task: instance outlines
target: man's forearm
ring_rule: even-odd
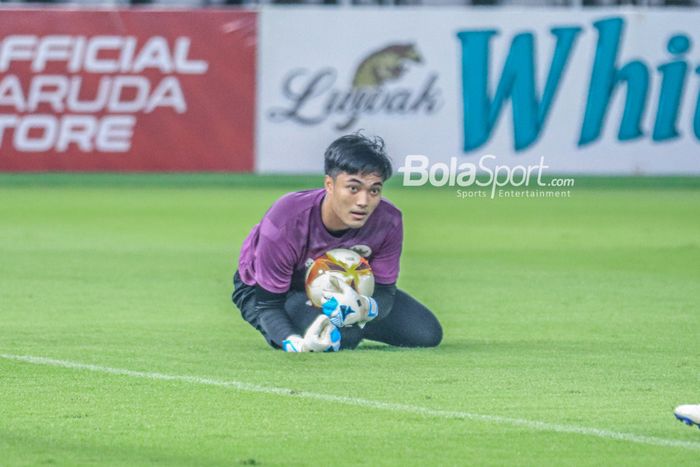
[[[264,311],[260,314],[259,321],[261,327],[266,334],[275,344],[281,348],[283,341],[291,335],[299,333],[294,327],[283,309],[277,310],[268,310]]]
[[[276,294],[268,291],[259,286],[256,286],[255,297],[256,295],[256,311],[258,315],[258,321],[263,331],[275,344],[281,348],[284,340],[291,335],[300,333],[294,327],[284,308],[286,296],[286,294]]]
[[[391,312],[393,308],[395,295],[397,290],[395,284],[387,285],[377,284],[373,295],[372,296],[378,304],[378,315],[374,320],[380,320],[386,318]]]

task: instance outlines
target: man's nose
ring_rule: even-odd
[[[357,194],[356,199],[356,204],[361,207],[366,207],[368,203],[368,196],[366,192],[365,191],[361,191]]]

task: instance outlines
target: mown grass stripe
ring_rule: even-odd
[[[240,391],[303,398],[366,408],[419,415],[436,418],[469,420],[515,426],[532,430],[589,436],[600,438],[646,445],[693,450],[700,450],[700,442],[695,442],[662,438],[581,426],[559,424],[540,421],[458,411],[441,410],[405,404],[393,403],[325,394],[259,385],[236,381],[225,381],[196,376],[172,375],[154,372],[144,372],[34,356],[6,354],[0,354],[0,358],[27,363],[132,377],[164,381],[172,381],[236,389]]]

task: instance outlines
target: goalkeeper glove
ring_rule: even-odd
[[[306,332],[303,338],[295,334],[288,337],[282,342],[282,347],[285,352],[317,352],[338,351],[340,347],[341,334],[337,327],[331,323],[327,316],[323,315],[319,315],[309,327]]]
[[[356,324],[361,328],[368,322],[375,318],[378,314],[378,306],[375,300],[371,297],[358,294],[350,285],[345,282],[334,277],[329,279],[330,288],[323,291],[323,296],[324,300],[322,307],[324,314],[329,317],[331,323],[338,327],[348,326]]]

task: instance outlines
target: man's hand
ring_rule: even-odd
[[[289,336],[283,341],[282,345],[282,349],[286,352],[297,353],[310,351],[305,348],[304,339],[299,335],[295,334]]]
[[[309,327],[306,332],[303,338],[298,335],[292,335],[283,341],[282,349],[286,352],[316,352],[339,351],[341,336],[339,331],[336,326],[332,324],[326,315],[319,315]]]
[[[331,323],[338,327],[348,326],[356,324],[361,328],[368,322],[375,318],[378,314],[378,307],[376,301],[371,297],[364,296],[359,294],[349,285],[343,281],[331,276],[329,282],[331,287],[323,291],[323,297],[324,301],[322,306],[324,314],[330,318]]]

